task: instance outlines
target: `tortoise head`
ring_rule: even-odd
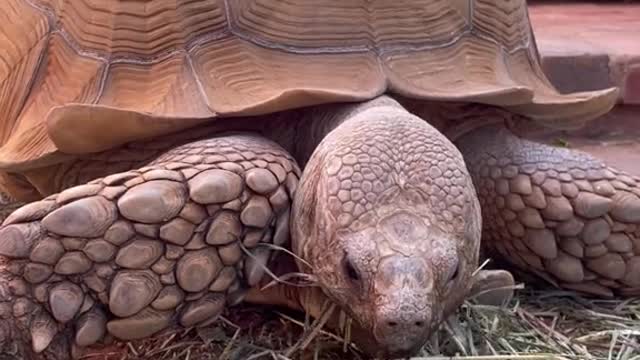
[[[477,267],[481,227],[479,204],[469,175],[459,152],[444,136],[424,121],[398,109],[372,108],[343,123],[325,137],[307,164],[294,200],[293,250],[309,263],[323,293],[353,319],[356,326],[355,342],[370,354],[378,356],[407,356],[419,350],[445,317],[460,305],[469,292],[472,273]]]

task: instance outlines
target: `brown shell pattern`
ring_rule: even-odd
[[[561,95],[550,84],[541,70],[524,0],[288,0],[157,0],[135,1],[113,0],[4,0],[0,2],[0,125],[0,167],[10,169],[61,153],[82,153],[104,150],[135,139],[174,132],[217,117],[262,114],[290,108],[337,101],[362,101],[387,92],[433,101],[470,101],[501,106],[557,127],[574,127],[609,110],[616,100],[616,89]]]

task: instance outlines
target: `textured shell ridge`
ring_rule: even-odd
[[[576,94],[558,94],[542,72],[524,0],[405,0],[389,1],[287,0],[177,0],[117,1],[83,0],[8,0],[0,4],[0,13],[25,13],[23,22],[1,24],[4,30],[17,32],[12,44],[31,44],[34,40],[18,31],[39,25],[43,47],[39,58],[25,50],[8,60],[16,69],[23,68],[23,73],[0,69],[0,81],[9,74],[21,79],[31,78],[31,85],[21,93],[24,99],[0,97],[0,108],[11,114],[0,132],[0,167],[9,169],[58,152],[74,154],[101,151],[139,138],[171,133],[217,117],[255,115],[329,102],[362,101],[389,92],[427,101],[468,101],[500,106],[555,127],[574,127],[609,110],[616,98],[615,90]],[[109,126],[109,117],[118,113],[119,130]]]

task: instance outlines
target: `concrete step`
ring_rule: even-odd
[[[537,41],[543,61],[543,67],[553,83],[562,92],[594,90],[615,86],[620,88],[620,104],[640,104],[640,4],[636,2],[612,1],[607,2],[597,1],[534,1],[530,4],[530,15]]]

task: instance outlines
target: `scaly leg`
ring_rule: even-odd
[[[105,177],[29,204],[17,210],[6,219],[0,231],[0,255],[5,256],[0,266],[0,357],[67,359],[69,339],[82,347],[100,342],[107,333],[124,341],[146,337],[176,324],[187,327],[211,323],[226,306],[239,302],[250,287],[261,281],[271,251],[263,243],[283,245],[289,240],[289,210],[300,172],[292,157],[276,144],[261,137],[248,135],[233,135],[193,142],[166,152],[146,167]]]
[[[606,297],[616,294],[627,296],[640,294],[640,202],[640,178],[631,176],[613,168],[583,152],[544,145],[518,138],[501,125],[480,128],[457,140],[471,174],[479,196],[483,215],[483,232],[482,241],[488,251],[498,255],[523,270],[534,273],[560,287]]]

